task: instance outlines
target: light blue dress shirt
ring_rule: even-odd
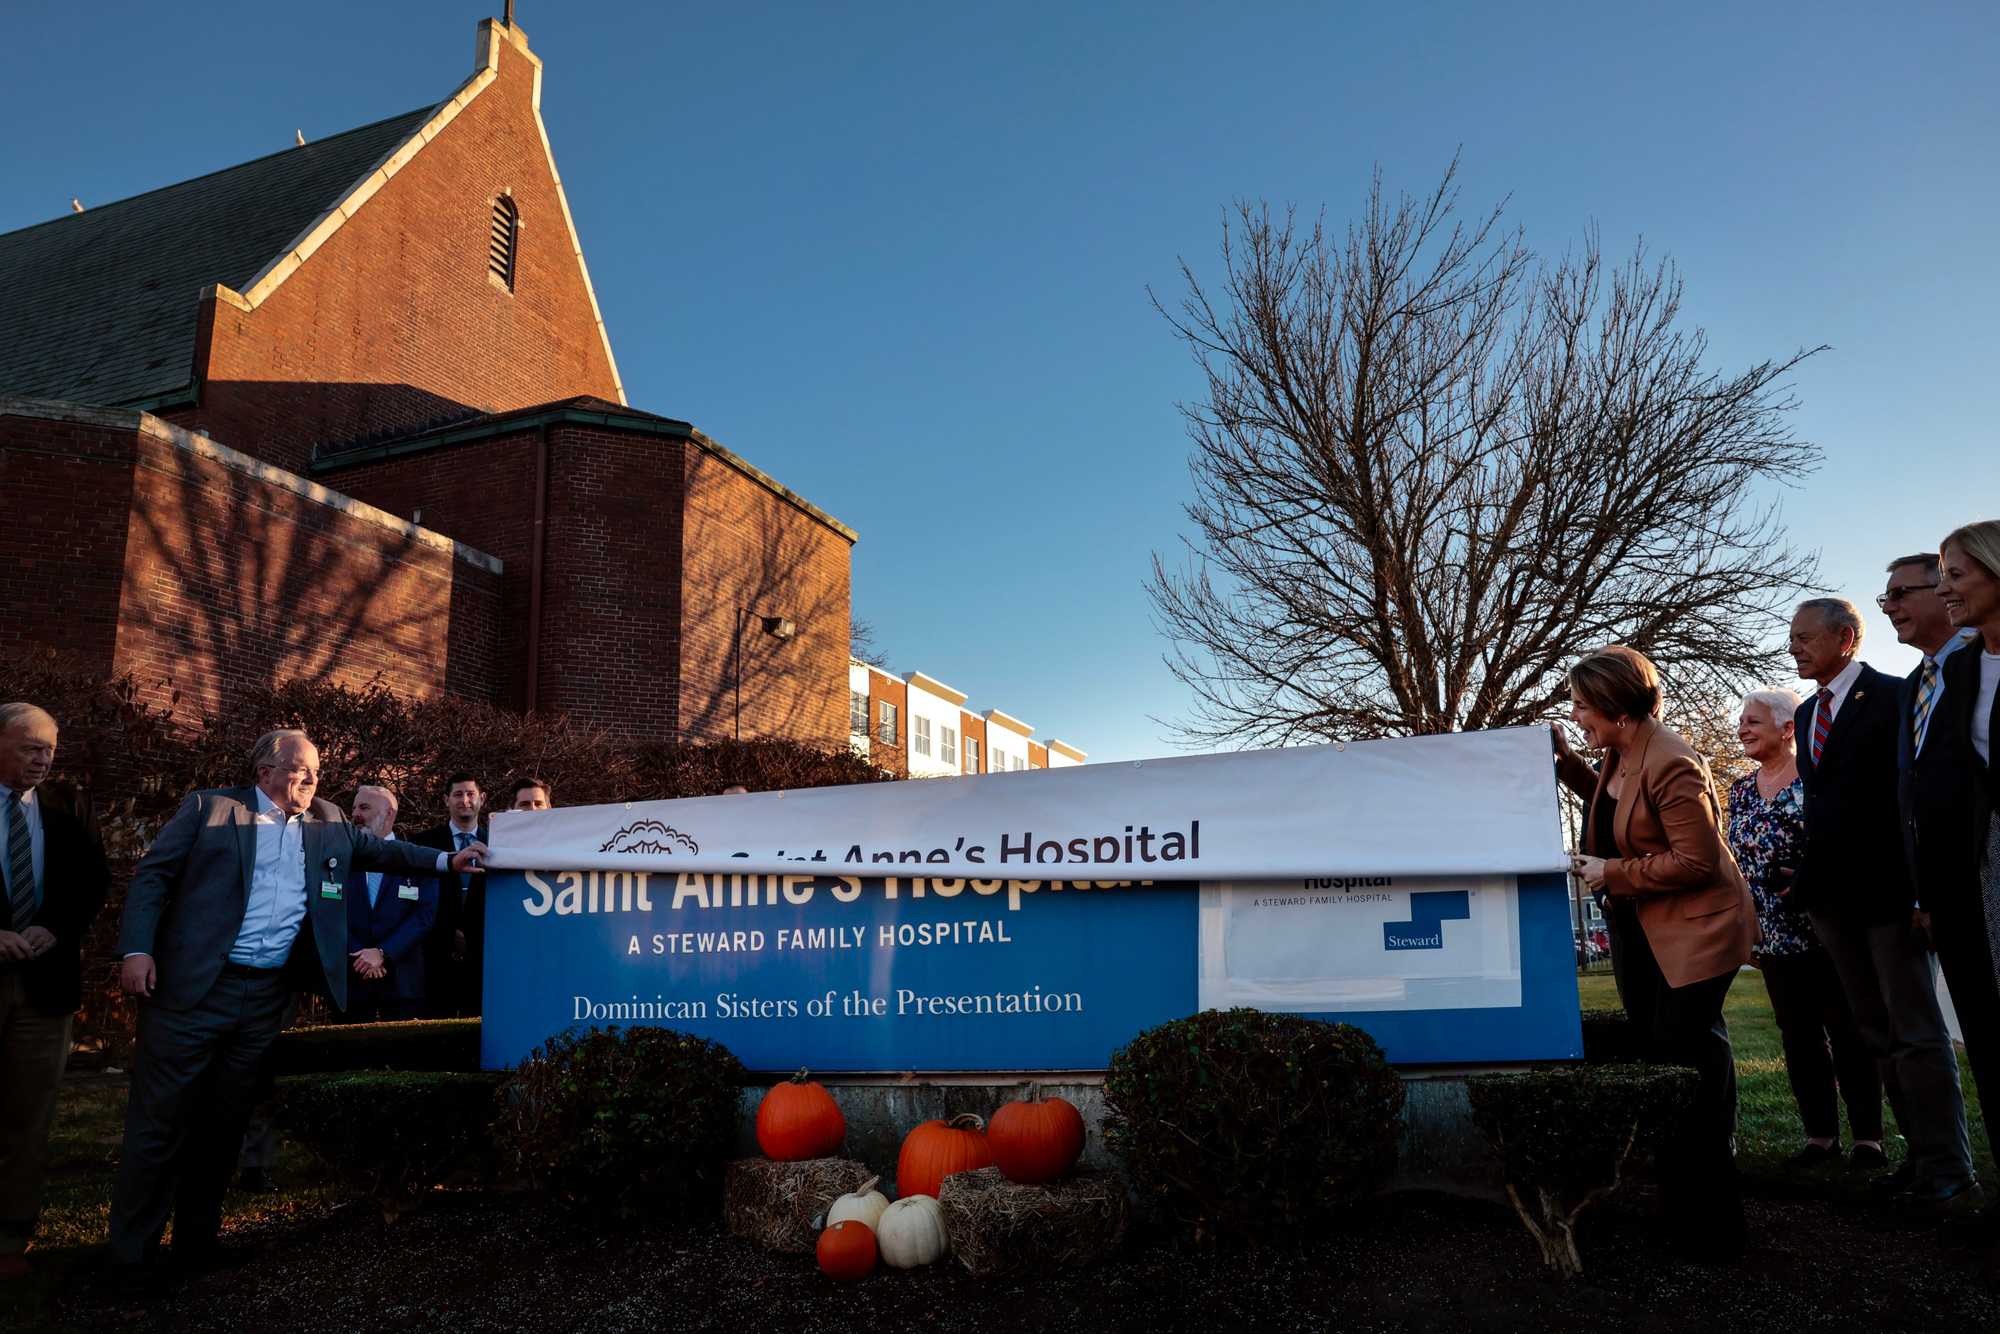
[[[20,807],[25,817],[29,835],[34,876],[36,884],[35,905],[38,912],[44,897],[43,888],[46,884],[45,863],[45,841],[36,790],[32,789],[20,794]],[[0,783],[0,882],[10,894],[12,887],[7,871],[5,851],[11,832],[8,823],[12,803],[7,800],[14,790]]]
[[[384,873],[377,871],[364,872],[369,906],[371,910],[376,906]],[[396,837],[393,830],[383,838],[385,842],[394,842]]]
[[[307,910],[306,870],[303,847],[303,817],[287,817],[261,789],[256,789],[255,862],[241,928],[228,957],[231,963],[258,968],[278,968],[286,962]]]

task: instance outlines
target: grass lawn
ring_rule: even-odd
[[[1746,969],[1731,988],[1725,1004],[1725,1015],[1736,1056],[1738,1075],[1738,1163],[1755,1180],[1777,1189],[1810,1185],[1816,1190],[1841,1193],[1862,1187],[1833,1168],[1804,1174],[1784,1168],[1784,1160],[1804,1146],[1803,1134],[1787,1077],[1779,1033],[1761,973]],[[1995,1179],[1995,1163],[1987,1127],[1968,1066],[1961,1055],[1960,1074],[1978,1170],[1990,1185]],[[1578,977],[1579,998],[1584,1009],[1616,1009],[1619,1004],[1612,976],[1606,973]],[[1885,1112],[1892,1140],[1887,1149],[1893,1162],[1904,1156],[1892,1116]],[[1844,1106],[1842,1110],[1843,1145],[1851,1143]]]

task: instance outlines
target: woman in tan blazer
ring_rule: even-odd
[[[1581,851],[1572,857],[1572,870],[1606,901],[1615,977],[1622,1002],[1648,1061],[1692,1067],[1701,1076],[1697,1101],[1662,1164],[1663,1202],[1682,1248],[1720,1258],[1741,1254],[1744,1223],[1731,1152],[1737,1106],[1733,1053],[1722,1011],[1727,991],[1760,937],[1752,898],[1726,844],[1720,807],[1704,760],[1660,720],[1658,674],[1645,655],[1616,644],[1586,655],[1570,672],[1574,719],[1591,747],[1605,753],[1597,769],[1572,752],[1560,728],[1556,729],[1558,771],[1564,783],[1588,803]]]

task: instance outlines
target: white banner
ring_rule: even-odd
[[[1513,876],[1459,877],[1362,876],[1206,884],[1202,885],[1200,1006],[1205,1009],[1241,1006],[1298,1012],[1331,1012],[1513,1008],[1521,1006],[1521,959],[1517,884]]]
[[[505,869],[789,872],[1000,879],[1222,881],[1337,876],[1475,876],[1562,871],[1566,866],[1547,728],[1535,727],[949,778],[493,814],[490,865]]]

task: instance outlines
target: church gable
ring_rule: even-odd
[[[539,115],[541,67],[518,30],[488,19],[480,25],[479,66],[470,81],[375,172],[241,293],[220,289],[204,308],[206,350],[199,363],[199,402],[171,417],[290,468],[306,467],[314,451],[406,434],[471,416],[580,395],[625,400]]]

